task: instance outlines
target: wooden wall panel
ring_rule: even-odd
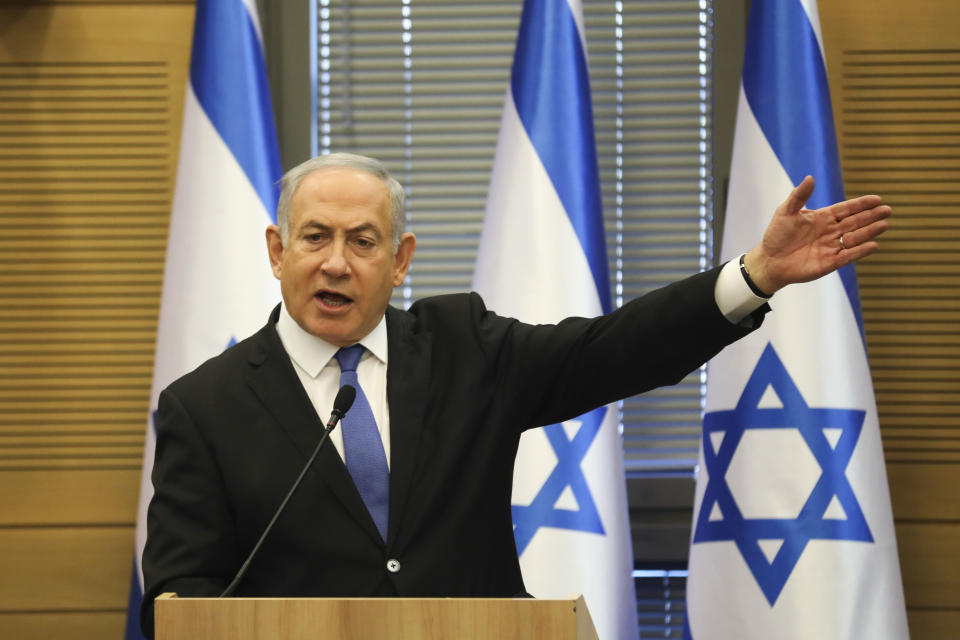
[[[155,333],[193,16],[192,2],[7,3],[0,7],[0,568],[0,638],[122,638],[133,557],[133,533],[152,370]]]
[[[112,613],[87,612],[65,613],[24,613],[20,612],[3,615],[3,629],[7,637],[16,639],[35,638],[53,639],[60,638],[95,638],[107,640],[121,640],[125,619],[125,614],[120,612]]]
[[[140,479],[140,469],[82,469],[75,465],[64,468],[48,468],[33,470],[0,470],[0,527],[25,527],[43,525],[73,526],[77,524],[116,525],[129,526],[132,514],[136,509]],[[142,449],[143,436],[135,440]]]
[[[22,527],[0,529],[0,549],[4,550],[4,569],[0,573],[0,600],[4,611],[29,612],[125,611],[131,575],[130,554],[132,547],[131,529],[126,524],[122,526]],[[127,561],[119,561],[117,556],[125,552]]]
[[[896,529],[907,605],[908,609],[915,608],[926,610],[956,611],[960,602],[960,581],[956,580],[955,570],[960,564],[960,524],[955,522],[919,520],[897,522]],[[914,637],[921,638],[932,637],[923,630],[912,629]]]
[[[911,629],[921,629],[927,635],[921,636],[915,633],[912,637],[918,640],[932,640],[941,639],[952,640],[957,637],[957,631],[960,627],[960,612],[953,610],[946,611],[928,610],[914,607],[908,610],[908,624]]]
[[[957,487],[956,469],[951,464],[931,464],[927,462],[900,462],[887,464],[893,510],[897,518],[903,521],[935,520],[939,519],[954,522],[960,522],[960,499],[948,494],[952,489]]]
[[[960,638],[960,424],[960,125],[960,12],[953,0],[820,0],[819,7],[847,195],[879,192],[895,209],[890,231],[882,238],[882,250],[858,266],[865,324],[883,439],[912,638]]]

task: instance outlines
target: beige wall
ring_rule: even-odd
[[[162,273],[193,14],[192,3],[27,3],[0,6],[0,638],[122,638],[133,556],[133,533]]]

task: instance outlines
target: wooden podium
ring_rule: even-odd
[[[315,640],[319,638],[326,640],[488,640],[597,640],[597,635],[583,597],[565,600],[462,598],[182,598],[168,592],[155,599],[155,640]]]

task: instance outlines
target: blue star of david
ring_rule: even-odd
[[[735,409],[708,413],[704,418],[703,437],[704,460],[709,476],[695,527],[693,544],[715,541],[734,541],[772,608],[810,539],[874,542],[869,528],[845,472],[861,432],[865,414],[862,410],[809,407],[772,346],[768,343],[747,383]],[[734,453],[746,429],[797,429],[821,468],[821,474],[796,519],[749,519],[742,516],[725,478]],[[782,408],[759,408],[760,400],[769,385],[781,400]],[[759,540],[784,540],[772,561],[768,561],[759,544]],[[825,513],[834,496],[846,514],[846,520],[824,518]],[[824,429],[840,430],[841,434],[835,446],[831,448]],[[722,431],[723,439],[718,451],[714,451],[710,434]],[[723,519],[710,521],[710,515],[716,506]]]
[[[600,429],[607,407],[601,407],[579,417],[581,425],[572,438],[568,439],[562,424],[555,424],[544,427],[544,432],[557,458],[557,464],[530,505],[512,505],[512,514],[515,538],[518,554],[522,554],[540,527],[550,527],[604,535],[604,529],[595,503],[580,465]],[[574,495],[579,506],[579,510],[555,508],[556,503],[568,485]]]

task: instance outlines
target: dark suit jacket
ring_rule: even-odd
[[[618,399],[658,386],[674,384],[747,330],[727,322],[714,303],[715,269],[649,294],[611,314],[595,319],[568,319],[554,326],[531,326],[488,312],[477,294],[444,296],[420,301],[407,312],[387,309],[388,355],[387,387],[391,426],[390,510],[387,541],[383,542],[335,448],[326,445],[237,590],[237,596],[511,596],[524,591],[514,540],[510,506],[512,473],[519,437],[525,428],[559,422]],[[265,328],[172,384],[160,395],[153,497],[148,514],[148,537],[142,565],[146,582],[142,623],[151,633],[153,597],[172,590],[183,596],[214,596],[224,589],[258,538],[319,439],[322,427],[275,330],[276,309]],[[400,561],[399,572],[385,568],[389,559]]]

